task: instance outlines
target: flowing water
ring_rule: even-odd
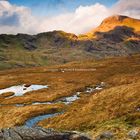
[[[40,115],[36,117],[34,117],[30,119],[25,122],[25,126],[29,127],[33,127],[37,125],[38,122],[43,120],[49,118],[59,115],[61,113],[53,113],[55,114],[50,114]]]
[[[59,103],[63,103],[67,105],[68,105],[74,102],[79,99],[80,99],[80,95],[84,93],[88,94],[93,93],[93,92],[98,90],[102,90],[104,86],[103,87],[103,83],[100,84],[93,87],[88,87],[84,89],[86,90],[81,91],[77,91],[74,95],[66,97],[61,98],[53,102],[34,102],[30,104],[13,104],[18,107],[23,107],[29,105],[46,105]],[[12,92],[16,93],[11,97],[16,96],[22,96],[26,93],[30,91],[33,91],[41,89],[48,88],[48,86],[38,85],[31,85],[27,87],[28,86],[22,85],[18,85],[20,86],[13,86],[5,89],[1,89],[0,91],[0,95],[1,94],[8,92]],[[29,127],[31,127],[36,126],[39,121],[49,118],[56,116],[60,114],[63,114],[61,113],[55,113],[53,114],[47,114],[41,115],[31,118],[25,122],[25,125]],[[7,106],[1,104],[0,106]]]

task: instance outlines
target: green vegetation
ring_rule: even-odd
[[[117,56],[125,56],[130,54],[134,54],[140,52],[139,44],[139,25],[138,27],[140,21],[135,19],[124,17],[118,16],[120,17],[112,17],[105,20],[97,29],[97,33],[94,32],[90,33],[90,36],[86,35],[82,35],[78,36],[70,33],[66,33],[62,31],[56,31],[43,33],[35,35],[20,34],[14,35],[0,35],[0,70],[4,69],[22,67],[44,66],[60,64],[65,64],[65,63],[79,60],[83,61],[84,60],[98,59],[103,58]],[[108,32],[108,27],[113,27],[109,30]],[[118,19],[124,19],[123,22]]]

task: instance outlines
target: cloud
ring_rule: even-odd
[[[77,34],[85,32],[94,27],[98,25],[103,19],[109,15],[108,10],[106,7],[98,3],[94,4],[96,5],[86,6],[81,6],[76,9],[75,12],[71,13],[68,13],[57,16],[56,17],[48,18],[42,22],[42,24],[40,26],[41,31],[48,31],[56,29],[61,30],[63,30],[69,32],[77,33]]]
[[[137,18],[140,18],[140,4],[139,0],[132,0],[134,1],[126,0],[120,0],[111,8],[106,7],[106,6],[99,3],[87,6],[80,6],[73,12],[64,13],[56,16],[48,17],[36,17],[32,15],[32,11],[28,8],[23,6],[19,6],[11,4],[7,1],[1,0],[0,3],[0,33],[9,33],[13,34],[20,33],[24,33],[35,34],[41,32],[45,32],[55,30],[63,30],[67,32],[70,32],[78,34],[87,32],[95,27],[96,27],[101,23],[103,19],[113,14],[120,14],[129,16]],[[64,0],[59,0],[57,1],[61,2]]]
[[[78,34],[81,33],[85,32],[94,27],[98,25],[103,19],[109,15],[108,10],[105,6],[98,3],[95,4],[90,6],[79,6],[74,12],[66,13],[52,17],[45,17],[43,18],[35,17],[31,14],[31,10],[25,7],[21,6],[11,5],[9,2],[5,1],[0,1],[0,18],[2,23],[0,27],[0,33],[10,33],[15,34],[19,32],[24,33],[28,33],[32,34],[41,32],[45,32],[55,30],[63,30],[67,32],[70,32]],[[3,17],[3,13],[6,12],[8,15],[8,17]],[[12,21],[8,24],[3,24],[6,23],[6,19],[8,21]],[[14,18],[12,17],[15,16]]]
[[[135,18],[138,18],[139,20],[140,16],[140,1],[138,0],[119,0],[112,8],[110,11],[111,13],[120,14],[128,16]]]
[[[29,8],[22,6],[11,5],[8,1],[1,0],[3,1],[0,1],[0,33],[8,33],[15,34],[19,32],[26,33],[34,33],[36,32],[35,29],[34,29],[37,24],[37,19],[31,15],[31,12]]]

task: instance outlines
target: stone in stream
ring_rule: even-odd
[[[27,88],[31,86],[31,84],[25,84],[25,85],[23,86]]]
[[[84,135],[79,133],[73,132],[59,132],[55,131],[52,129],[47,129],[39,127],[29,128],[25,126],[20,126],[22,127],[17,127],[4,129],[0,130],[0,140],[91,140],[91,139]]]

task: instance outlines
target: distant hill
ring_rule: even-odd
[[[100,26],[86,34],[77,36],[74,34],[68,33],[61,31],[57,31],[42,33],[35,35],[20,34],[14,35],[8,35],[4,34],[0,35],[0,69],[4,69],[16,67],[42,66],[47,65],[61,64],[73,61],[82,60],[95,59],[109,57],[118,56],[129,55],[140,52],[140,20],[124,16],[116,15],[108,18],[103,21]]]

